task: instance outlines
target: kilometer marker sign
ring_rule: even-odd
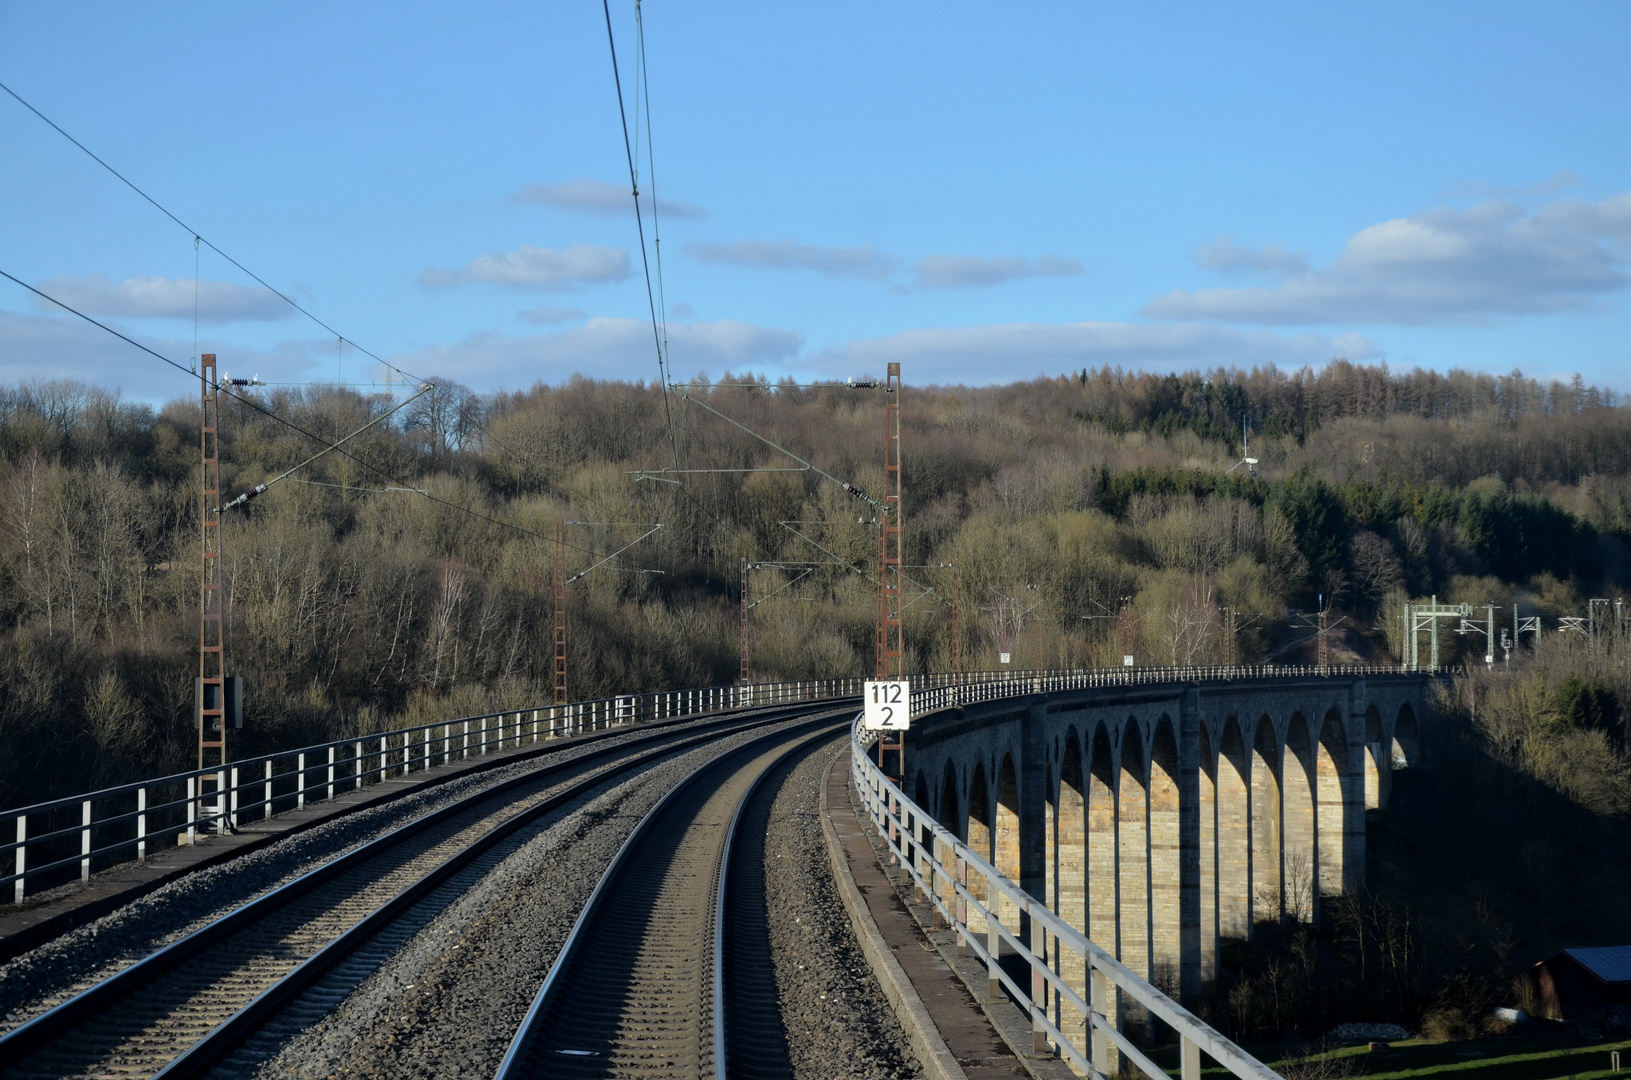
[[[897,681],[869,680],[864,683],[864,703],[863,726],[866,730],[907,730],[909,726],[909,683],[904,680]]]

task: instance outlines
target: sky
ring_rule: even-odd
[[[653,380],[660,376],[644,265],[649,264],[673,378],[747,371],[804,380],[873,375],[899,360],[905,383],[984,385],[1109,365],[1159,371],[1354,361],[1567,378],[1631,390],[1631,62],[1631,6],[1623,3],[1214,3],[854,4],[643,3],[646,79],[639,78],[635,6],[610,4],[624,110],[647,211],[643,260],[605,14],[595,2],[423,4],[320,3],[144,5],[0,0],[0,80],[186,224],[173,222],[11,97],[0,92],[0,269],[184,365],[212,350],[226,373],[277,382],[381,380],[385,372],[363,349],[418,377],[442,376],[484,393],[585,376]],[[75,377],[154,402],[193,392],[186,375],[0,278],[0,381]],[[300,314],[194,236],[199,234],[347,339]]]

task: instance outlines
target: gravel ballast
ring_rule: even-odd
[[[534,759],[515,763],[439,784],[390,802],[326,822],[224,863],[180,878],[87,925],[78,928],[0,966],[0,1032],[11,1030],[63,999],[100,981],[160,948],[187,935],[223,913],[222,897],[232,897],[232,906],[241,905],[412,820],[509,779],[593,749],[621,744],[649,733],[636,729],[588,745],[568,746]]]
[[[575,920],[609,862],[637,822],[677,782],[711,758],[772,728],[722,739],[639,775],[587,803],[532,839],[428,925],[425,930],[346,997],[339,1007],[252,1070],[249,1062],[237,1058],[217,1075],[255,1075],[261,1078],[492,1076]]]
[[[923,1076],[904,1031],[866,961],[835,885],[819,815],[819,793],[837,754],[847,752],[848,733],[804,758],[783,784],[772,807],[766,842],[765,877],[772,959],[795,1077],[817,1080],[885,1080]]]

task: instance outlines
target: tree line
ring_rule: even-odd
[[[1401,603],[1424,596],[1559,616],[1623,587],[1631,561],[1631,416],[1607,390],[1453,372],[1446,375],[1335,363],[1317,372],[1224,371],[1156,376],[1105,369],[990,388],[906,387],[902,400],[907,664],[912,671],[950,666],[953,598],[959,599],[965,667],[1116,665],[1308,660],[1313,609],[1331,609],[1335,660],[1399,655]],[[573,698],[734,681],[742,563],[748,561],[752,673],[769,681],[867,672],[874,644],[877,507],[863,495],[881,488],[882,391],[862,386],[803,386],[726,372],[674,388],[585,378],[485,396],[438,379],[436,390],[223,519],[229,669],[249,682],[245,754],[402,723],[546,702],[552,690],[554,526],[567,519],[569,667]],[[191,391],[156,409],[84,383],[34,382],[0,389],[0,738],[0,801],[12,805],[189,764],[198,612],[199,404]],[[220,443],[224,497],[250,490],[392,408],[387,397],[316,387],[249,389],[223,401]],[[1238,466],[1243,423],[1258,464]],[[804,470],[767,439],[843,482]]]

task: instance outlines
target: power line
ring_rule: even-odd
[[[424,498],[481,520],[554,544],[554,538],[502,520],[417,489],[408,488],[406,483],[392,473],[363,459],[343,448],[331,447],[339,453],[394,484],[420,493]],[[55,298],[0,268],[0,275],[32,293],[192,377],[198,377],[196,373],[168,357]],[[248,397],[238,393],[226,384],[218,388],[231,397],[272,420],[325,446],[330,446],[328,440],[273,412]],[[597,554],[590,549],[563,543],[562,545],[592,555]]]
[[[620,116],[637,223],[648,302],[661,381],[664,389],[665,412],[675,455],[675,463],[678,468],[678,454],[668,387],[669,383],[662,338],[657,315],[651,268],[645,243],[643,221],[640,211],[637,172],[622,91],[608,0],[602,0]]]
[[[332,451],[338,450],[342,445],[385,420],[434,388],[428,384],[422,384],[417,394],[401,402],[354,431],[298,464],[269,480],[245,491],[219,508],[222,512],[247,503],[296,472],[315,462]]]
[[[195,244],[203,244],[329,333],[385,366],[417,384],[424,380],[400,369],[337,331],[286,294],[271,285],[264,279],[189,226],[173,213],[1,81],[0,88],[172,221],[185,230],[194,238]],[[197,275],[195,262],[195,305],[196,309]]]

